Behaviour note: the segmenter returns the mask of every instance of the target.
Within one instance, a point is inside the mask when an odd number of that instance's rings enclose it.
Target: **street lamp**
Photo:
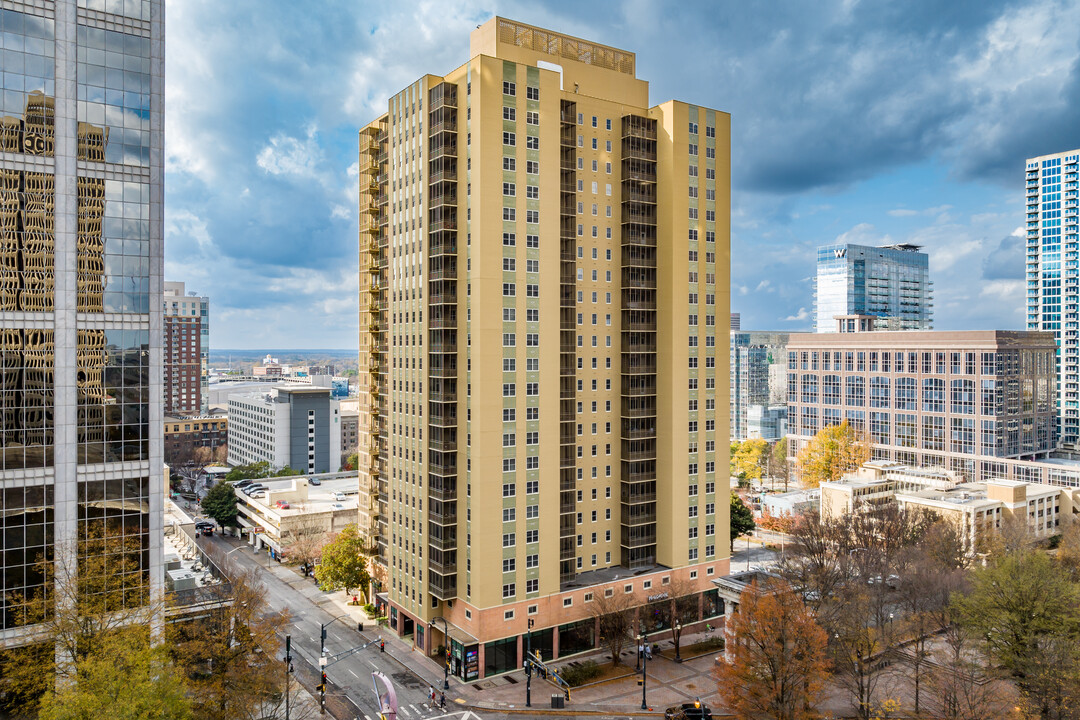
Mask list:
[[[531,638],[531,630],[534,624],[534,619],[529,617],[527,628],[526,674],[527,676],[526,689],[526,707],[531,707],[531,689],[532,667]]]
[[[450,651],[450,639],[448,629],[448,622],[443,616],[438,616],[432,619],[434,620],[442,620],[444,624],[444,640],[445,652],[443,660],[444,660],[444,678],[443,689],[444,691],[449,689],[448,679]]]
[[[647,645],[648,641],[647,634],[643,629],[641,636],[640,634],[637,638],[639,645],[642,649],[642,659],[641,663],[642,677],[641,681],[642,689],[642,699],[641,710],[648,710],[646,699],[646,672],[648,655],[647,652]]]
[[[680,651],[680,643],[679,641],[681,637],[681,624],[677,619],[674,626],[675,634],[675,649],[676,651],[675,662],[680,663],[682,662]]]

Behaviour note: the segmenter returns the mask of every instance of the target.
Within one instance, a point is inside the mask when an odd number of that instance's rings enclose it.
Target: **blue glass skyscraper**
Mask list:
[[[876,247],[842,243],[818,247],[815,293],[815,332],[836,332],[835,316],[868,315],[878,318],[875,324],[879,329],[906,330],[932,329],[932,283],[929,278],[928,257],[917,245],[901,244]]]
[[[1080,153],[1080,149],[1028,159],[1026,163],[1026,231],[1027,329],[1054,331],[1058,346],[1058,381],[1059,437],[1062,443],[1074,444],[1080,440],[1080,340],[1078,336],[1078,313],[1080,302],[1080,251],[1078,232],[1078,164]]]

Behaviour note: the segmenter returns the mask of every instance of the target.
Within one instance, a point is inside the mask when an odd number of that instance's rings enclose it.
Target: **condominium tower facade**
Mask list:
[[[31,638],[36,602],[55,597],[41,568],[48,560],[74,574],[75,566],[110,567],[136,604],[162,592],[162,357],[163,3],[156,0],[40,0],[2,4],[0,17],[3,46],[3,92],[0,96],[0,349],[0,477],[3,481],[3,554],[0,633],[6,646]]]
[[[361,130],[361,369],[359,447],[362,526],[376,550],[391,626],[425,652],[444,644],[451,649],[454,672],[469,680],[521,666],[523,635],[532,626],[532,646],[560,656],[598,644],[588,608],[599,593],[629,595],[639,607],[667,589],[701,597],[695,621],[715,613],[709,580],[728,571],[727,374],[730,159],[728,114],[677,101],[649,106],[648,84],[635,76],[635,54],[496,17],[472,32],[469,62],[441,77],[427,74],[390,99],[388,113]]]
[[[1059,417],[1059,437],[1063,444],[1074,446],[1080,441],[1080,300],[1080,156],[1080,149],[1032,158],[1026,160],[1026,237],[1027,329],[1053,332],[1057,342],[1058,377],[1056,384],[1056,404]]]
[[[164,329],[164,410],[165,414],[185,416],[204,414],[208,411],[209,298],[195,294],[187,295],[184,282],[165,282],[164,296],[162,305]]]
[[[815,284],[815,331],[822,333],[834,332],[836,316],[865,315],[874,317],[877,328],[895,330],[924,330],[932,328],[932,283],[929,278],[928,257],[918,245],[900,244],[876,247],[845,243],[820,246],[817,252],[817,272]]]

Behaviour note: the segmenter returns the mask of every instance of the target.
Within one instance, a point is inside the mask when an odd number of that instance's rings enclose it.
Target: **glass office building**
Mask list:
[[[1080,302],[1080,274],[1078,220],[1078,168],[1080,149],[1028,159],[1026,163],[1026,231],[1027,329],[1054,331],[1058,347],[1057,403],[1059,414],[1059,438],[1064,443],[1072,445],[1080,441],[1080,340],[1078,326],[1078,306]]]
[[[161,592],[161,528],[163,504],[161,348],[163,139],[162,135],[163,3],[156,0],[39,0],[32,3],[4,3],[0,11],[3,92],[0,96],[0,455],[3,554],[0,623],[9,641],[30,635],[27,629],[56,595],[41,561],[99,570],[121,584],[125,604],[138,604]]]
[[[876,329],[905,330],[932,329],[932,283],[929,278],[928,257],[918,245],[904,244],[875,247],[844,243],[818,247],[815,292],[815,332],[836,332],[836,316],[867,315],[874,316]]]

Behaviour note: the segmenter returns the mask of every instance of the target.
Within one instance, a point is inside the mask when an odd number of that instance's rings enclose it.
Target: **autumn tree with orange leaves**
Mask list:
[[[738,610],[728,618],[726,644],[728,661],[720,663],[717,673],[721,698],[728,709],[739,720],[807,720],[818,716],[815,707],[821,698],[829,668],[827,653],[828,638],[798,594],[783,580],[770,580],[763,585],[752,584],[742,593]]]
[[[871,458],[871,443],[868,435],[864,432],[860,432],[845,421],[839,425],[826,427],[819,431],[798,454],[797,461],[800,477],[805,487],[818,487],[821,482],[839,480],[843,475],[856,469]]]

